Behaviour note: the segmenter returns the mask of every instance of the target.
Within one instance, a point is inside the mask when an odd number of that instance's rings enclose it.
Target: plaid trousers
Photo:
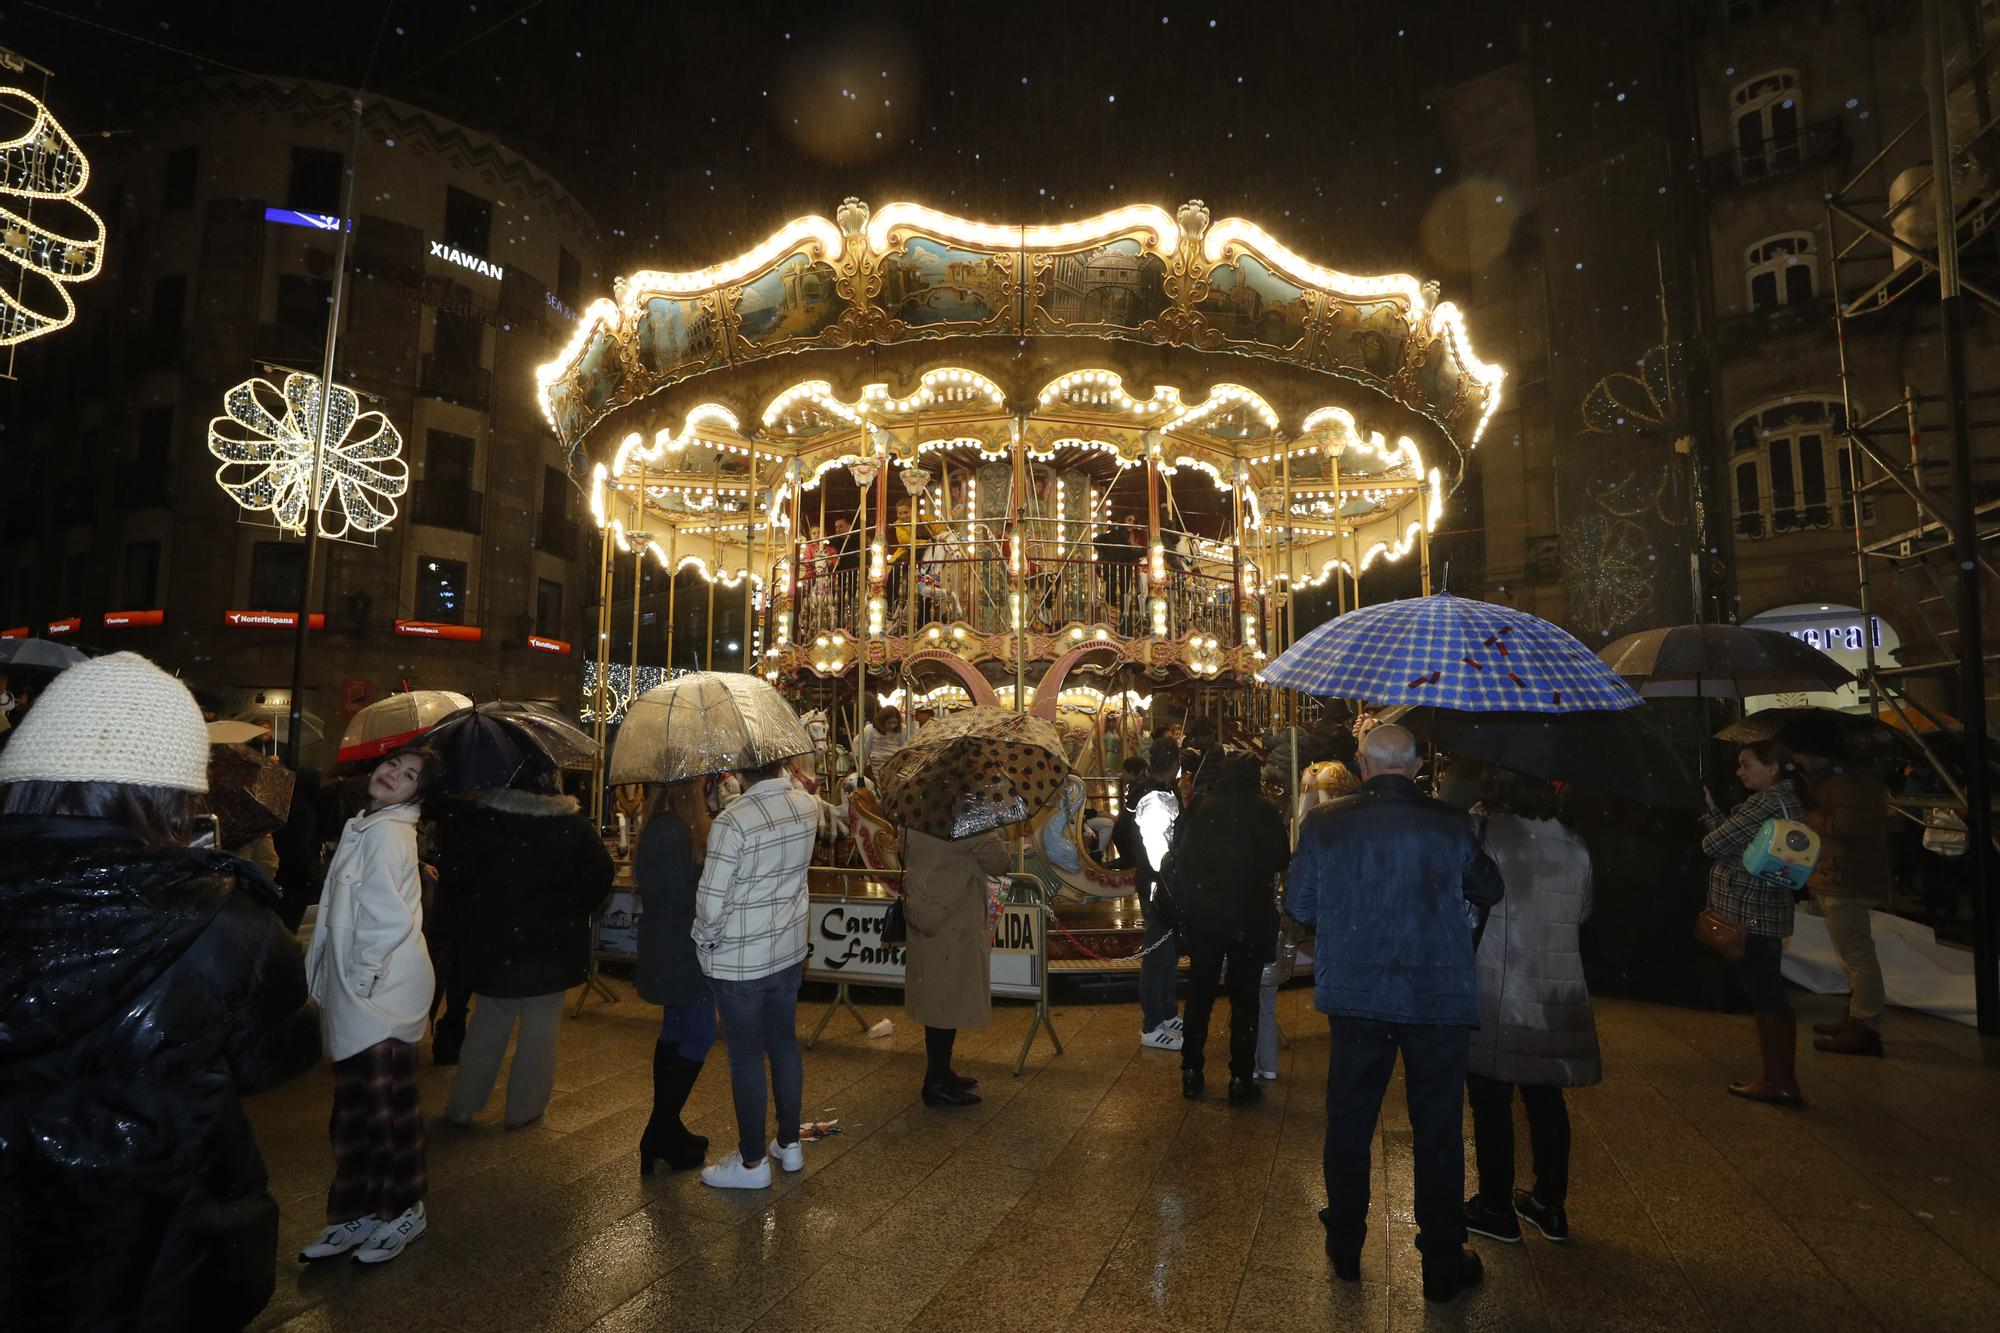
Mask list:
[[[415,1074],[415,1044],[387,1039],[332,1065],[335,1083],[329,1131],[335,1162],[334,1177],[327,1197],[328,1224],[341,1224],[367,1215],[391,1220],[422,1200],[427,1188],[422,1125]]]

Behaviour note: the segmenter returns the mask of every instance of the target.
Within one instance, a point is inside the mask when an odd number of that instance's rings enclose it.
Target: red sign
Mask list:
[[[526,637],[527,647],[533,650],[568,656],[572,648],[568,642],[531,634]]]
[[[26,638],[31,636],[31,627],[27,625],[0,630],[0,640]]]
[[[442,639],[465,642],[479,642],[483,636],[480,627],[409,620],[396,620],[393,625],[396,633],[409,636]]]
[[[293,628],[297,626],[297,612],[287,611],[227,610],[225,614],[225,623],[230,626],[276,627]],[[324,614],[314,613],[309,617],[309,629],[324,629]]]
[[[103,618],[104,626],[108,628],[125,627],[155,627],[163,624],[164,616],[163,610],[149,610],[106,612]]]
[[[46,631],[48,637],[59,637],[77,632],[81,627],[81,617],[71,617],[66,619],[48,623]]]

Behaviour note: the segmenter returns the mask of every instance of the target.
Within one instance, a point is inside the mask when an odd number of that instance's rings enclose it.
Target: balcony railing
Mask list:
[[[482,531],[483,492],[463,487],[419,481],[412,486],[410,514],[413,521],[431,526],[476,534]]]
[[[1720,192],[1779,178],[1813,167],[1846,161],[1849,145],[1840,119],[1832,118],[1806,126],[1795,134],[1773,138],[1752,149],[1735,147],[1708,157],[1705,170],[1707,189]]]
[[[533,547],[561,559],[575,559],[578,527],[575,519],[568,515],[542,511],[537,513]]]
[[[156,371],[177,371],[183,368],[185,342],[179,336],[165,337],[148,335],[135,339],[133,345],[134,369],[141,372]]]
[[[421,366],[421,391],[430,396],[481,411],[486,410],[490,396],[490,372],[482,367],[461,367],[440,362],[432,352],[423,356]]]
[[[1832,301],[1829,296],[1762,309],[1727,317],[1718,323],[1716,345],[1722,357],[1733,359],[1757,354],[1767,342],[1775,339],[1817,332],[1831,334]]]

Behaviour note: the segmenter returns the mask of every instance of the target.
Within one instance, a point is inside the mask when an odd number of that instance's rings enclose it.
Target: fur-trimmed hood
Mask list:
[[[537,793],[513,789],[490,788],[478,791],[474,796],[474,805],[497,813],[541,817],[558,817],[576,814],[580,809],[579,803],[570,796]]]

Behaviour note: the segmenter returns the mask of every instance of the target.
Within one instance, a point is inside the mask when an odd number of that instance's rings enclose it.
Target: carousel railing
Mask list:
[[[1150,580],[1148,554],[1112,529],[1083,520],[1028,520],[1023,526],[1021,587],[1024,624],[1032,631],[1050,632],[1071,624],[1102,625],[1121,636],[1140,637],[1154,632],[1152,599],[1163,600],[1169,638],[1201,633],[1233,645],[1241,634],[1240,611],[1261,612],[1259,600],[1237,598],[1235,563],[1201,552],[1187,553],[1190,537],[1168,533],[1164,580]],[[981,635],[1009,632],[1011,624],[1010,542],[1002,535],[941,538],[921,534],[916,541],[887,547],[880,631],[899,635],[931,625],[964,623]],[[801,561],[793,611],[794,635],[803,640],[837,630],[861,637],[867,632],[870,589],[864,566],[841,568],[831,556]]]

